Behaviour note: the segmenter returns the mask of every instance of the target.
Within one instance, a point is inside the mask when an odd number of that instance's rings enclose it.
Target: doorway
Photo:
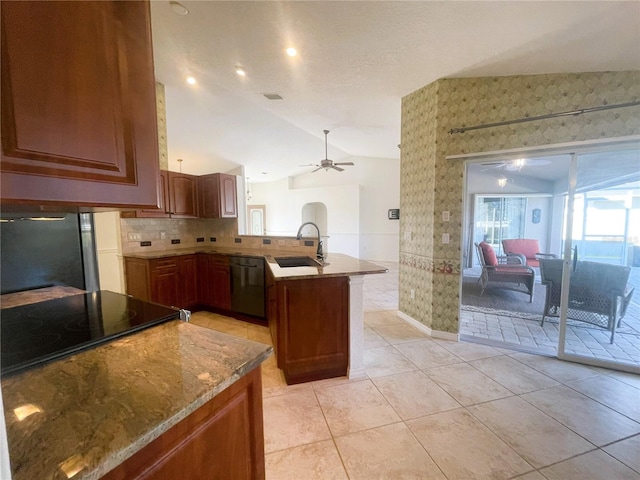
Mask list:
[[[312,222],[318,226],[323,247],[325,254],[329,251],[327,229],[327,208],[325,204],[321,202],[311,202],[304,205],[301,212],[301,223]],[[308,225],[302,229],[302,236],[307,237],[315,237],[318,233],[312,226]]]
[[[247,205],[247,213],[248,233],[249,235],[260,236],[266,235],[266,205]]]
[[[550,355],[590,364],[640,372],[640,300],[632,295],[640,293],[640,246],[640,203],[640,150],[635,142],[633,148],[582,148],[577,153],[565,152],[519,158],[468,160],[466,172],[465,219],[463,266],[460,312],[460,335],[462,339],[534,353]],[[516,238],[529,238],[538,242],[539,252],[555,255],[556,266],[560,266],[560,290],[572,292],[562,301],[549,310],[547,292],[551,290],[548,267],[546,278],[538,265],[531,267],[535,274],[533,301],[524,293],[508,290],[498,282],[489,282],[483,294],[479,285],[482,270],[473,244],[486,239],[499,257],[504,254],[502,240],[512,235]],[[579,314],[581,308],[585,310],[575,292],[582,285],[579,276],[570,277],[576,257],[580,268],[596,267],[595,277],[606,277],[605,270],[619,268],[625,283],[611,305],[611,312]],[[507,177],[507,181],[500,184],[497,180]],[[520,150],[518,157],[527,155]]]

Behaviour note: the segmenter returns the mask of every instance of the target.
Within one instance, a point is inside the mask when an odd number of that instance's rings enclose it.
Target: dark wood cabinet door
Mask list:
[[[198,273],[196,255],[187,255],[179,257],[179,276],[178,281],[181,288],[181,298],[177,306],[181,308],[192,308],[198,301],[197,271]]]
[[[217,173],[198,177],[199,186],[199,215],[203,218],[237,218],[236,178],[232,175]]]
[[[151,292],[151,301],[169,306],[173,306],[178,307],[181,302],[181,297],[178,261],[174,258],[166,259],[155,260],[151,262],[150,274]]]
[[[224,265],[213,263],[211,269],[211,277],[213,289],[212,290],[212,306],[220,309],[231,310],[230,272],[230,268],[228,265]]]
[[[104,476],[103,480],[157,480],[178,479],[201,480],[265,480],[263,417],[262,411],[261,368],[257,367],[114,469]]]
[[[146,260],[135,258],[125,257],[124,262],[125,269],[126,289],[127,294],[145,301],[152,301],[150,285],[149,262]]]
[[[203,253],[199,253],[197,256],[197,279],[198,303],[208,306],[212,306],[212,291],[210,279],[211,275],[210,271],[211,267],[211,255]]]
[[[209,174],[209,175],[198,176],[198,190],[199,216],[202,218],[220,218],[220,206],[219,183],[219,174]]]
[[[283,281],[276,282],[278,299],[277,340],[277,357],[278,367],[282,369],[288,384],[346,375],[348,365],[349,349],[348,336],[349,288],[348,277],[326,278]]]
[[[168,172],[169,194],[169,210],[172,217],[179,218],[194,218],[198,216],[197,199],[197,177],[192,175],[185,174],[174,172]]]
[[[2,58],[2,114],[1,192],[3,204],[64,204],[81,207],[111,206],[152,208],[158,204],[159,170],[154,71],[153,66],[149,4],[142,1],[123,2],[115,1],[84,2],[48,1],[19,2],[1,2]]]
[[[126,218],[169,218],[170,216],[168,209],[169,207],[169,195],[168,172],[164,170],[160,170],[160,185],[158,200],[159,208],[143,209],[132,211],[127,211],[121,212],[121,217]]]
[[[220,174],[220,194],[221,204],[220,217],[225,218],[237,218],[237,195],[236,178],[232,175]]]

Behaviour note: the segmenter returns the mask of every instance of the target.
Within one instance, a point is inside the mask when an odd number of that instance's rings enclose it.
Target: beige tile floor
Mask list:
[[[287,387],[272,357],[263,364],[263,381],[266,467],[268,480],[389,479],[503,479],[541,480],[640,479],[640,376],[564,362],[555,359],[470,343],[434,340],[413,329],[395,314],[393,286],[395,272],[365,278],[365,366],[368,378],[354,380],[340,378]],[[268,329],[207,313],[194,313],[192,322],[270,344]]]

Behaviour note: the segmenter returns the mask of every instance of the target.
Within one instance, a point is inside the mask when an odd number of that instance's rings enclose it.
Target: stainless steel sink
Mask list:
[[[276,257],[274,259],[280,267],[286,268],[290,267],[311,266],[315,267],[322,266],[319,262],[314,259],[310,257]]]

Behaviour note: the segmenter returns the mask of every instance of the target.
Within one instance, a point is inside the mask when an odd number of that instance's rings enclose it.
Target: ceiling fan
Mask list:
[[[330,130],[323,130],[325,137],[325,159],[321,160],[320,164],[315,164],[299,165],[303,167],[310,166],[316,166],[317,168],[310,173],[312,173],[317,171],[324,168],[326,172],[331,168],[340,172],[345,170],[339,167],[340,165],[345,166],[352,166],[355,164],[352,162],[342,162],[338,163],[334,162],[328,158],[327,149],[327,136]]]
[[[545,165],[551,163],[549,160],[539,159],[529,159],[519,158],[519,159],[500,161],[485,163],[480,164],[486,166],[485,170],[492,169],[502,169],[506,171],[514,172],[519,171],[524,167],[533,166],[538,166]]]

